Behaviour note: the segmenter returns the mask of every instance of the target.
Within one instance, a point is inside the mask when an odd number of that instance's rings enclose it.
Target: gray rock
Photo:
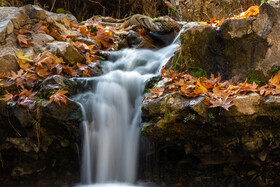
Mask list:
[[[39,90],[38,95],[42,98],[49,99],[53,92],[59,90],[57,89],[62,89],[68,91],[68,93],[70,96],[75,94],[76,93],[76,89],[77,83],[62,76],[58,75],[54,75],[45,79],[39,86]]]
[[[68,27],[70,26],[70,21],[77,19],[72,15],[70,14],[59,14],[50,12],[46,12],[47,14],[47,16],[46,21],[52,24],[55,24],[53,23],[57,22]]]
[[[55,39],[51,36],[47,34],[37,33],[33,33],[32,35],[33,43],[34,43],[33,47],[36,53],[37,52],[43,52],[39,50],[43,50],[41,49],[46,46],[47,43],[50,43],[54,41]]]
[[[279,60],[280,56],[280,43],[279,39],[280,25],[279,23],[280,9],[278,5],[274,0],[267,3],[263,3],[260,7],[260,13],[257,17],[240,19],[228,19],[223,22],[219,29],[204,25],[188,25],[181,35],[181,48],[174,59],[173,69],[179,72],[187,71],[190,73],[194,73],[199,70],[204,70],[209,76],[211,72],[215,74],[221,73],[224,79],[229,79],[233,78],[234,81],[244,81],[246,77],[250,78],[253,77],[259,81],[265,82],[271,77],[273,69],[280,66]]]
[[[72,64],[79,62],[79,63],[83,61],[84,59],[84,58],[75,47],[67,42],[54,41],[56,42],[48,43],[47,45],[47,49],[54,54],[60,57],[64,57],[62,58],[67,62],[71,63]]]
[[[18,69],[19,71],[19,65],[18,67],[17,59],[15,55],[10,53],[6,53],[8,54],[1,55],[0,58],[0,73],[4,73],[13,71],[16,72],[17,72]]]
[[[241,141],[244,151],[251,152],[257,152],[262,150],[264,146],[263,134],[262,136],[261,132],[256,131],[252,131],[250,134],[246,134],[242,136]]]
[[[154,49],[158,47],[155,45],[150,41],[149,41],[137,33],[137,32],[130,30],[129,33],[125,39],[121,41],[118,47],[120,48],[118,49],[129,48],[141,48]]]
[[[31,140],[31,139],[27,137],[25,138],[7,138],[6,141],[11,143],[17,148],[25,152],[28,152],[33,151],[38,152],[35,150],[38,150],[36,146],[36,143]]]
[[[237,15],[246,10],[251,6],[259,5],[260,1],[258,0],[243,1],[229,0],[206,0],[202,1],[192,1],[191,3],[188,1],[180,2],[179,8],[177,8],[178,12],[180,9],[182,12],[182,18],[187,20],[188,21],[205,21],[210,19],[208,18],[212,18],[221,19],[225,16],[228,17],[232,17],[235,15]]]
[[[4,42],[6,37],[10,34],[13,33],[14,29],[18,29],[25,24],[30,22],[30,20],[28,16],[27,16],[24,8],[6,7],[0,7],[0,43],[2,43]]]
[[[179,30],[180,28],[179,23],[178,25],[175,21],[168,17],[164,17],[153,20],[153,19],[149,17],[144,15],[136,14],[137,15],[133,15],[129,20],[127,20],[125,27],[133,26],[134,24],[135,28],[136,29],[143,28],[149,31],[151,31],[157,33],[166,33],[170,32],[174,30]]]
[[[46,11],[41,8],[37,6],[34,6],[30,4],[25,6],[24,7],[26,11],[27,16],[28,15],[30,19],[37,19],[42,20],[46,19],[47,15]]]
[[[0,94],[4,95],[6,94],[6,90],[7,91],[10,93],[17,90],[18,89],[15,81],[8,80],[6,79],[2,79],[4,80],[0,81],[1,85],[0,86]]]
[[[97,43],[95,40],[93,40],[86,38],[80,37],[78,37],[73,40],[77,41],[82,42],[88,45],[94,45],[94,49],[98,49],[99,47],[98,41]]]

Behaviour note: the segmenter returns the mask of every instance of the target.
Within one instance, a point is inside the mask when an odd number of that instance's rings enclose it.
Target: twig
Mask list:
[[[21,137],[21,135],[17,130],[12,124],[10,121],[9,117],[8,116],[8,121],[11,126],[20,137]]]
[[[50,12],[52,12],[54,8],[56,1],[57,0],[54,0],[54,1],[50,10]]]
[[[92,0],[88,0],[89,2],[100,5],[102,7],[104,8],[102,9],[106,9],[106,7],[104,6],[99,2]]]
[[[2,168],[4,168],[4,162],[0,151],[0,160]]]

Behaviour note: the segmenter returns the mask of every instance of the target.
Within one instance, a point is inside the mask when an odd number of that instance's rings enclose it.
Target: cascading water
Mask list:
[[[83,130],[84,138],[83,142],[82,173],[82,185],[88,185],[94,183],[99,183],[93,186],[106,186],[105,183],[112,182],[135,183],[137,174],[137,162],[139,138],[140,133],[141,107],[145,85],[145,81],[158,73],[161,65],[165,64],[174,53],[179,44],[173,44],[159,50],[127,49],[110,53],[110,60],[104,62],[102,67],[104,74],[97,78],[90,78],[82,80],[88,83],[93,82],[91,90],[78,95],[73,99],[80,103],[84,114]]]

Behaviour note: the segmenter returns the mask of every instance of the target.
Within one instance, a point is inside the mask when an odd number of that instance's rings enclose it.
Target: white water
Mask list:
[[[92,81],[96,82],[90,91],[78,95],[73,99],[81,103],[85,119],[82,125],[84,138],[83,142],[82,165],[82,173],[81,180],[82,186],[89,185],[93,187],[120,186],[132,187],[134,185],[128,185],[135,183],[137,179],[137,161],[140,130],[141,110],[141,104],[143,97],[145,81],[159,72],[160,67],[168,61],[178,46],[177,44],[173,44],[157,51],[152,50],[134,49],[127,49],[111,53],[111,61],[104,61],[102,69],[105,74],[97,78],[83,79],[88,82]],[[126,184],[118,183],[122,182]]]

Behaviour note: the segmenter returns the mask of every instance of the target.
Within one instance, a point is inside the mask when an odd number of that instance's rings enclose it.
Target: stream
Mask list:
[[[173,55],[178,46],[177,42],[173,42],[172,44],[164,48],[158,50],[136,49],[126,49],[109,53],[109,60],[102,62],[103,75],[96,78],[82,78],[80,79],[88,89],[84,92],[76,95],[73,99],[81,104],[84,120],[82,124],[83,136],[83,142],[81,182],[77,187],[85,187],[89,186],[94,187],[123,187],[133,187],[137,182],[138,155],[138,151],[140,135],[141,109],[141,105],[144,95],[145,84],[150,78],[159,74],[160,69]],[[137,186],[147,186],[139,183]]]

